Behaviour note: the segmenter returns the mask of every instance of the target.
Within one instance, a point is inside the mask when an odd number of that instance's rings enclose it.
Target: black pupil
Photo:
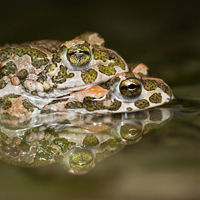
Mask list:
[[[131,83],[128,87],[128,89],[135,89],[136,87],[136,85],[132,84]]]
[[[89,52],[88,51],[84,51],[78,50],[79,51],[72,52],[68,54],[70,56],[78,54],[82,54],[89,55]]]

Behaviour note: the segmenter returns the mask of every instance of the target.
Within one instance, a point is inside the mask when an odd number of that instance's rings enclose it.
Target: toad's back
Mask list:
[[[10,94],[25,95],[33,99],[48,98],[54,98],[65,95],[83,88],[108,81],[110,79],[117,74],[128,70],[127,64],[125,62],[115,51],[103,47],[104,41],[97,33],[86,33],[70,41],[64,42],[52,40],[46,40],[27,43],[20,45],[6,45],[0,49],[0,97]]]

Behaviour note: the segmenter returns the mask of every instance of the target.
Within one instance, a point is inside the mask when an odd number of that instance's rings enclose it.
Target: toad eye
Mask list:
[[[119,86],[119,89],[122,96],[128,98],[133,98],[138,97],[141,93],[141,84],[139,80],[134,78],[130,78],[128,79],[127,79],[121,82]]]
[[[87,62],[88,64],[91,58],[91,54],[90,50],[87,46],[82,44],[77,44],[79,45],[72,46],[72,47],[68,49],[67,53],[67,57],[70,63],[76,66],[83,66],[87,64]]]

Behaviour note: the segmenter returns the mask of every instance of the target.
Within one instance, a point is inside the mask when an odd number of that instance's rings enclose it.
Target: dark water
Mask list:
[[[6,200],[15,199],[82,199],[193,199],[199,199],[200,195],[199,185],[200,181],[200,87],[199,79],[200,65],[199,55],[200,51],[200,18],[199,9],[200,3],[196,1],[168,1],[164,3],[160,1],[111,1],[107,2],[75,1],[47,1],[35,1],[31,4],[26,1],[18,1],[14,4],[9,1],[0,3],[1,9],[1,31],[0,44],[17,43],[43,39],[54,39],[67,40],[86,31],[97,31],[105,38],[107,47],[114,49],[128,62],[142,62],[149,66],[152,75],[163,79],[170,85],[177,100],[158,109],[138,115],[116,116],[112,119],[113,123],[104,135],[108,134],[109,138],[115,138],[112,142],[102,147],[107,149],[107,154],[98,154],[100,149],[86,146],[84,155],[77,150],[70,155],[82,155],[81,164],[75,158],[68,162],[69,155],[65,160],[65,164],[58,158],[54,160],[55,152],[44,143],[40,142],[40,147],[45,149],[49,154],[52,165],[42,161],[48,158],[41,155],[37,165],[45,164],[39,167],[26,167],[25,163],[4,160],[6,151],[17,155],[16,151],[11,148],[1,144],[4,151],[0,165],[0,192],[1,198]],[[12,140],[13,130],[11,125],[1,126],[1,130],[8,131]],[[90,170],[85,175],[75,175],[68,172],[70,167],[82,173]],[[116,134],[120,127],[121,132],[131,130],[130,135],[122,137]],[[146,121],[151,118],[155,125],[148,126]],[[26,145],[21,145],[21,150],[28,152]],[[97,139],[102,140],[102,134],[98,133]],[[99,123],[98,119],[92,119],[95,124]],[[3,137],[8,144],[11,139]],[[58,134],[64,134],[61,127]],[[50,134],[56,134],[54,129]],[[116,140],[121,145],[115,145]],[[23,129],[30,129],[27,125]],[[125,122],[126,126],[119,122]],[[73,129],[74,133],[79,130]],[[144,115],[150,116],[145,118]]]

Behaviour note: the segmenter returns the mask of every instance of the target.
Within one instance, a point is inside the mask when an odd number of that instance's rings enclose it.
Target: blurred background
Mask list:
[[[164,79],[170,86],[177,98],[200,99],[200,85],[199,81],[200,67],[200,0],[172,0],[164,1],[154,0],[100,1],[58,0],[54,1],[42,0],[29,1],[25,0],[11,1],[0,1],[0,45],[18,43],[44,39],[69,40],[86,31],[98,32],[106,41],[105,46],[115,50],[128,62],[143,62],[149,67],[153,76]],[[4,200],[17,199],[50,199],[123,199],[200,199],[200,174],[199,119],[191,117],[185,121],[183,120],[177,125],[176,121],[169,123],[166,127],[149,133],[137,144],[128,146],[116,155],[99,163],[94,169],[84,176],[76,176],[68,174],[57,164],[34,169],[20,168],[0,162],[0,198]],[[182,126],[189,121],[193,122],[190,128]]]

